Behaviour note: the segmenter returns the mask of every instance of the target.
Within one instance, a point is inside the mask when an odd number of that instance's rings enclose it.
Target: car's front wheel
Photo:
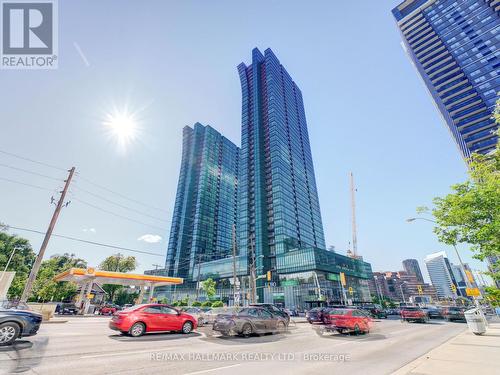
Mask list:
[[[145,326],[143,323],[138,322],[133,325],[132,326],[129,331],[129,334],[133,337],[137,337],[142,336],[145,332],[146,327]]]
[[[191,333],[191,332],[193,328],[193,324],[189,321],[187,321],[183,324],[182,329],[182,333],[187,334]]]
[[[286,330],[286,324],[284,322],[280,321],[277,324],[277,332],[280,333],[284,333]]]
[[[0,324],[0,346],[9,345],[13,343],[18,337],[20,332],[20,328],[18,324],[11,322],[5,322],[7,323]]]

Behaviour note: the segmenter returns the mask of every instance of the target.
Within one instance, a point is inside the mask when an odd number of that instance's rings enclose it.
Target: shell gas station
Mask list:
[[[179,285],[183,283],[183,278],[169,277],[151,275],[124,273],[120,272],[104,271],[90,267],[86,269],[80,268],[72,268],[55,276],[55,281],[60,282],[74,282],[80,289],[80,293],[77,300],[81,307],[81,311],[85,314],[89,308],[90,302],[93,297],[91,293],[93,284],[112,284],[124,286],[133,286],[139,288],[139,295],[135,303],[142,303],[146,289],[149,290],[149,296],[153,296],[154,288],[169,285]]]

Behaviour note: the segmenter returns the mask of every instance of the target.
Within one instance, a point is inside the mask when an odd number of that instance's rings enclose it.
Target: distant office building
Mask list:
[[[189,281],[194,281],[196,271],[203,262],[222,259],[226,258],[232,254],[232,233],[237,221],[237,181],[239,162],[239,148],[213,128],[196,123],[193,128],[186,126],[183,131],[183,137],[182,158],[168,247],[166,263],[166,273],[170,276],[182,277]]]
[[[402,37],[406,51],[426,85],[434,101],[465,159],[475,152],[485,154],[495,149],[498,138],[495,132],[498,128],[492,117],[498,92],[500,91],[500,60],[498,54],[499,10],[497,1],[489,0],[469,0],[465,1],[447,0],[406,0],[392,10]]]
[[[420,283],[424,283],[424,281],[419,265],[418,260],[414,259],[407,259],[402,262],[404,270],[409,274],[414,274]]]
[[[419,300],[434,301],[438,299],[436,289],[431,285],[419,281],[415,274],[402,271],[394,272],[389,271],[385,272],[373,272],[373,280],[369,283],[372,296],[381,296],[393,300],[403,302],[415,301]]]
[[[451,264],[451,270],[457,284],[458,291],[457,291],[459,295],[466,296],[466,289],[467,285],[466,280],[466,275],[464,274],[460,265],[457,265]]]
[[[439,298],[455,298],[460,292],[449,261],[445,252],[438,252],[429,255],[424,259],[432,285],[436,288]],[[452,290],[456,288],[456,292]]]

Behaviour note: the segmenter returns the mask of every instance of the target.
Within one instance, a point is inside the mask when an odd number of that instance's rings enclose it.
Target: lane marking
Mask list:
[[[219,370],[240,366],[240,364],[235,364],[231,365],[210,369],[193,372],[183,374],[185,375],[189,375],[202,374]]]

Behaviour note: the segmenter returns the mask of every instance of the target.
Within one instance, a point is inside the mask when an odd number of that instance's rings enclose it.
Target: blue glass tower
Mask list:
[[[497,126],[492,118],[497,95],[500,90],[500,63],[498,47],[500,41],[499,2],[494,0],[406,0],[392,10],[402,37],[406,51],[425,83],[464,158],[468,158],[473,152],[485,154],[495,149],[498,138],[496,134]]]
[[[204,262],[226,258],[232,252],[232,234],[237,218],[237,182],[239,158],[239,148],[211,127],[196,123],[193,128],[186,126],[183,131],[183,139],[182,158],[177,191],[167,253],[166,266],[167,275],[185,278],[192,281],[199,266]]]
[[[252,63],[248,66],[242,62],[238,67],[242,91],[242,130],[241,159],[239,185],[239,249],[254,250],[257,274],[262,274],[270,270],[276,270],[276,256],[287,252],[292,249],[311,247],[325,248],[324,236],[307,127],[301,91],[271,50],[267,49],[263,55],[257,48],[252,51]]]

